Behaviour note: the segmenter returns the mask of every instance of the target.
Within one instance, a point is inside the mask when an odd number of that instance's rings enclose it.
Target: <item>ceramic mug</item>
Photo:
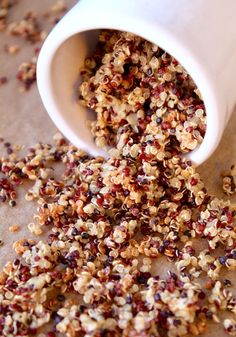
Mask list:
[[[113,29],[130,32],[140,36],[159,46],[177,59],[189,73],[200,90],[205,104],[207,117],[207,130],[202,144],[196,149],[187,155],[196,165],[202,164],[214,151],[220,140],[236,101],[236,0],[112,0],[80,0],[55,27],[49,35],[42,48],[39,56],[37,68],[37,79],[39,91],[46,109],[59,130],[74,144],[92,155],[106,155],[103,149],[97,148],[87,124],[87,120],[91,119],[90,112],[85,108],[79,105],[75,89],[75,85],[78,79],[79,69],[83,64],[85,57],[91,54],[96,44],[99,29]]]

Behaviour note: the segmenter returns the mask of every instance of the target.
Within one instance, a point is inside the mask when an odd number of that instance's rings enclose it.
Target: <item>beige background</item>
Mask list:
[[[42,105],[37,89],[34,84],[29,92],[21,93],[19,91],[20,83],[15,79],[18,66],[21,62],[30,60],[33,55],[34,49],[37,45],[32,45],[18,37],[9,37],[4,33],[0,33],[0,76],[7,76],[10,82],[0,88],[0,137],[4,137],[8,141],[12,143],[23,144],[27,147],[39,141],[46,142],[51,142],[52,137],[56,130]],[[12,249],[12,243],[19,238],[31,236],[27,229],[27,224],[31,221],[37,205],[24,201],[24,194],[27,186],[20,187],[18,203],[17,207],[11,209],[8,205],[0,204],[0,240],[4,241],[4,245],[0,249],[0,268],[10,259],[14,256]],[[217,196],[227,199],[223,194],[221,190],[221,172],[228,169],[236,160],[236,111],[235,111],[226,129],[220,145],[214,155],[204,164],[198,169],[208,189]],[[42,14],[56,1],[48,0],[21,0],[13,9],[9,18],[9,22],[22,18],[25,13],[30,10],[34,10],[38,13],[40,22],[44,28],[48,30],[52,25],[46,20],[42,18]],[[8,55],[3,50],[5,43],[11,44],[16,43],[22,46],[21,51],[16,55]],[[223,337],[225,335],[218,325],[210,328],[209,334],[206,336],[212,337],[218,335]],[[16,223],[21,226],[21,230],[17,233],[13,234],[8,231],[8,227]],[[69,7],[76,1],[70,0],[65,0]],[[4,147],[0,144],[0,155],[5,153]],[[231,279],[234,283],[236,289],[236,276],[231,275]]]

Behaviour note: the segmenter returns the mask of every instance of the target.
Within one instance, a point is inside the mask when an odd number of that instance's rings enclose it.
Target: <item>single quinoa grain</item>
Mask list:
[[[9,227],[9,231],[13,233],[18,232],[20,230],[20,226],[18,224],[14,224],[10,226]]]
[[[5,76],[1,76],[3,77],[0,77],[0,86],[2,86],[6,84],[7,84],[8,80],[9,79]]]

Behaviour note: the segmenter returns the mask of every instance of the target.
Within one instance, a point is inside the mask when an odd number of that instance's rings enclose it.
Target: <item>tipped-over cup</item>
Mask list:
[[[207,118],[207,129],[202,143],[194,150],[186,155],[196,165],[203,163],[214,151],[219,143],[236,101],[236,0],[145,0],[98,0],[80,0],[55,27],[46,39],[39,56],[37,68],[37,81],[40,94],[46,109],[59,130],[75,145],[92,155],[108,156],[104,149],[98,148],[95,143],[87,122],[94,117],[92,112],[78,103],[78,82],[79,70],[83,65],[85,58],[91,54],[96,44],[100,29],[114,29],[133,33],[159,46],[178,60],[191,76],[201,93],[205,105]]]

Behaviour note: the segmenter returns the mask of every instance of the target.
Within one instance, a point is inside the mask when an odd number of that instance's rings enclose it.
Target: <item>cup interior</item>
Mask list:
[[[105,152],[101,149],[97,148],[94,142],[88,123],[89,120],[94,120],[95,116],[94,112],[84,107],[78,102],[80,81],[79,72],[84,63],[84,59],[91,54],[97,42],[99,30],[93,30],[89,31],[83,32],[74,35],[66,40],[57,50],[51,64],[51,87],[53,90],[54,101],[57,107],[58,113],[63,112],[62,118],[64,123],[63,130],[65,136],[71,140],[78,148],[88,149],[89,154],[96,155],[105,155]],[[57,126],[60,128],[57,122],[57,115],[51,115],[51,116]]]

